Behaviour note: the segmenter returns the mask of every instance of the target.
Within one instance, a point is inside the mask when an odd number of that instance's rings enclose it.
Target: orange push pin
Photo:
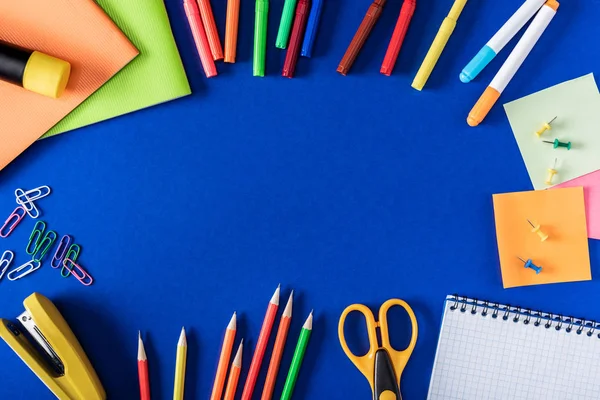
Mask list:
[[[528,219],[527,218],[528,223],[533,227],[532,232],[537,234],[540,238],[542,242],[546,241],[547,240],[549,236],[540,229],[540,225],[535,225]]]
[[[554,177],[558,172],[556,169],[557,159],[555,159],[553,167],[548,169],[548,175],[546,181],[545,180],[546,185],[550,186],[553,185],[553,181]]]
[[[552,129],[551,126],[551,125],[557,118],[558,117],[554,117],[551,121],[543,124],[542,128],[541,128],[537,131],[535,133],[538,137],[538,138],[547,131]]]

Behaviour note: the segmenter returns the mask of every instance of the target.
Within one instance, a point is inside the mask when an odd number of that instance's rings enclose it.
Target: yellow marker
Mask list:
[[[185,375],[186,370],[187,348],[187,341],[184,328],[182,328],[177,348],[176,366],[175,373],[174,391],[173,398],[175,400],[184,400]]]
[[[557,117],[554,117],[550,122],[544,123],[544,125],[539,130],[535,132],[538,137],[541,137],[542,134],[547,131],[552,129],[551,126],[551,124],[555,121]]]
[[[540,229],[540,225],[535,225],[529,220],[527,220],[532,227],[532,232],[537,234],[540,238],[542,242],[546,241],[547,240],[549,236]]]
[[[439,58],[455,28],[460,15],[468,0],[455,0],[455,1],[448,15],[443,21],[435,38],[412,84],[412,87],[417,90],[422,90],[430,76]]]

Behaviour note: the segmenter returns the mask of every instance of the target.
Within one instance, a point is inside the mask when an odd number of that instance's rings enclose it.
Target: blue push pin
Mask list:
[[[524,263],[524,267],[527,268],[534,270],[537,273],[535,274],[539,274],[542,270],[542,267],[534,265],[531,259],[529,259],[526,261],[520,258],[521,257],[516,257]]]

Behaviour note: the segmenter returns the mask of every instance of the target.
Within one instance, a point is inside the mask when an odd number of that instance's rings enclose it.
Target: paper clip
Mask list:
[[[35,253],[44,233],[46,226],[45,222],[41,221],[37,221],[34,227],[30,236],[28,244],[26,248],[26,254],[32,255]],[[32,249],[31,247],[32,243],[34,245]],[[40,225],[41,229],[37,227]]]
[[[69,258],[65,258],[63,262],[63,266],[68,269],[77,280],[81,283],[86,286],[90,286],[93,282],[93,278],[78,264]],[[70,268],[66,265],[71,264]],[[77,273],[74,271],[78,271]]]
[[[34,201],[42,198],[48,196],[51,192],[50,187],[46,186],[40,186],[40,187],[30,190],[26,192],[22,189],[18,188],[15,190],[16,202],[20,205],[24,207],[27,213],[31,217],[35,219],[39,217],[40,215],[39,209],[35,206]]]
[[[7,219],[4,224],[0,229],[0,237],[4,238],[8,237],[25,216],[26,215],[26,211],[23,207],[19,206],[13,211]],[[8,226],[8,231],[5,231]]]
[[[71,275],[72,270],[65,265],[65,260],[67,259],[71,260],[74,264],[80,254],[81,248],[80,246],[76,244],[72,244],[66,254],[63,260],[63,266],[61,269],[61,276],[65,278]]]
[[[32,257],[33,261],[41,262],[47,253],[52,247],[54,243],[58,236],[56,232],[49,230],[45,235],[38,245]],[[35,256],[39,254],[39,256]]]
[[[35,271],[41,267],[41,262],[34,260],[32,260],[16,268],[8,273],[7,277],[10,281],[14,281],[22,278],[26,276]],[[24,272],[15,277],[12,275],[19,272],[27,268],[29,268]]]
[[[51,268],[59,268],[62,264],[70,244],[72,240],[71,236],[65,234],[61,239],[51,262]],[[55,263],[58,262],[58,265]],[[61,251],[62,248],[62,253]]]
[[[6,250],[2,255],[2,257],[0,257],[0,281],[12,262],[14,258],[14,254],[12,251]]]

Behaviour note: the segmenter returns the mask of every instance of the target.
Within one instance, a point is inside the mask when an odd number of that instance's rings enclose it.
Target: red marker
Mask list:
[[[296,66],[300,52],[306,28],[311,4],[311,0],[298,0],[293,24],[285,60],[282,73],[283,77],[293,78]]]
[[[393,70],[404,40],[407,31],[416,8],[416,0],[405,0],[402,7],[391,39],[383,62],[380,71],[384,75],[390,76]]]
[[[183,4],[190,28],[192,32],[196,46],[198,52],[206,75],[209,78],[217,75],[217,72],[206,33],[203,25],[198,6],[195,0],[184,0]]]

